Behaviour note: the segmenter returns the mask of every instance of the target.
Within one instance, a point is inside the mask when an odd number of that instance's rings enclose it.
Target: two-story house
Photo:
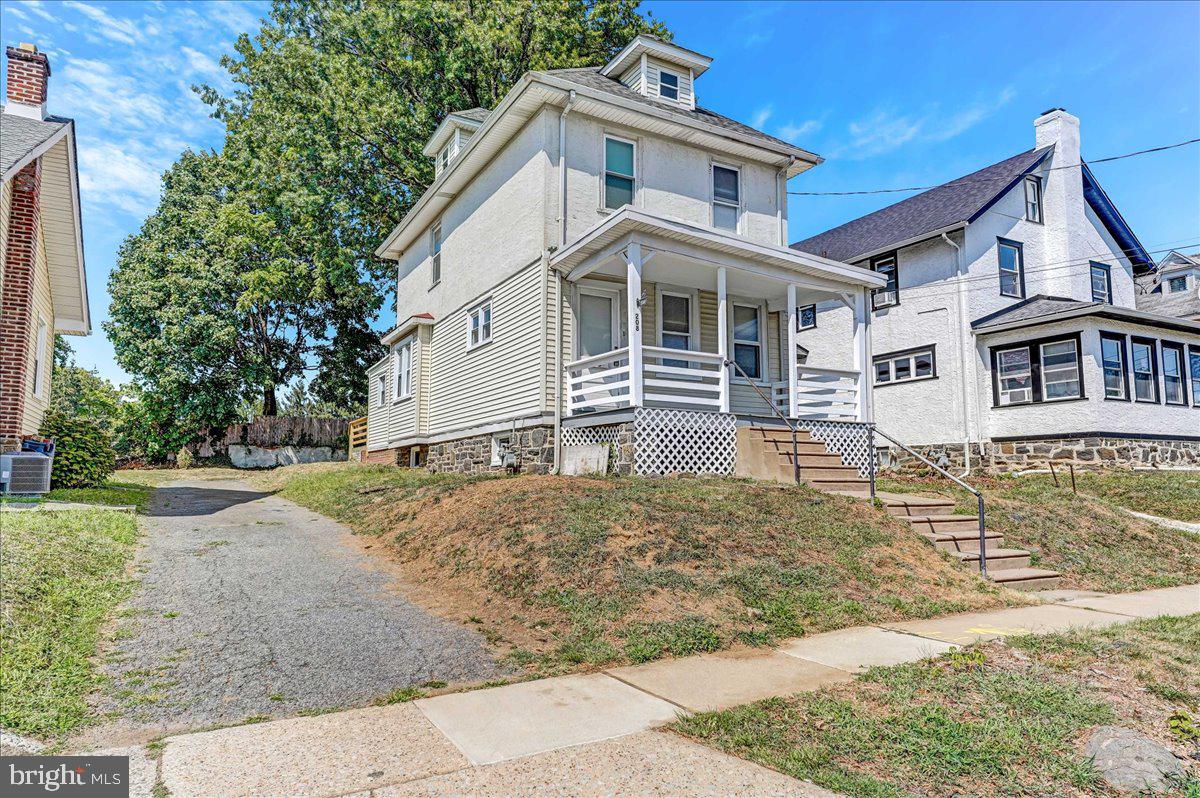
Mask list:
[[[923,445],[959,465],[1021,466],[1053,460],[1137,463],[1200,463],[1200,322],[1156,312],[1135,299],[1135,277],[1152,272],[1153,262],[1080,155],[1079,119],[1057,108],[1035,119],[1035,148],[792,245],[797,250],[850,263],[887,278],[887,285],[873,294],[871,331],[875,420],[880,427],[906,443]],[[818,303],[802,310],[800,340],[811,364],[837,364],[849,355],[850,317],[834,303]]]
[[[1148,312],[1200,321],[1200,253],[1188,254],[1173,250],[1160,260],[1155,270],[1136,278],[1136,295],[1137,307]]]
[[[50,66],[47,56],[30,43],[7,48],[6,103],[0,114],[0,168],[4,174],[0,199],[0,338],[0,451],[18,447],[22,436],[37,433],[49,404],[54,334],[88,335],[91,331],[84,265],[74,121],[47,114],[46,105]]]
[[[424,154],[436,160],[436,179],[375,253],[397,263],[397,325],[382,338],[390,352],[369,370],[368,459],[464,471],[507,467],[544,472],[556,468],[563,444],[618,444],[622,470],[646,473],[733,471],[738,423],[777,421],[780,414],[853,422],[870,418],[869,292],[886,281],[874,272],[787,247],[786,181],[821,162],[818,156],[700,106],[695,96],[712,59],[653,37],[639,36],[603,66],[526,73],[495,108],[451,113],[433,133]],[[803,372],[796,341],[799,307],[815,303],[841,303],[852,318],[843,355],[811,375]]]

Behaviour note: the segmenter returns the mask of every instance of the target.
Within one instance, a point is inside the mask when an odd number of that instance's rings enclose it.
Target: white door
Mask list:
[[[579,292],[578,315],[579,332],[576,348],[576,358],[589,357],[611,351],[619,347],[619,292],[602,289],[580,287]]]

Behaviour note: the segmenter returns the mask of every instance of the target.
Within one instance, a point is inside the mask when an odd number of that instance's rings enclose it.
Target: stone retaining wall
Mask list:
[[[1047,468],[1050,463],[1095,469],[1110,467],[1124,468],[1151,466],[1188,467],[1200,468],[1200,441],[1185,440],[1117,438],[1100,436],[1087,436],[971,444],[971,465],[995,472]],[[944,468],[962,470],[964,466],[963,444],[936,444],[911,447]],[[884,468],[901,471],[918,471],[926,468],[919,460],[898,449],[892,449],[885,453],[881,452],[881,464]]]
[[[504,470],[503,466],[492,466],[492,434],[485,434],[428,445],[426,468],[433,472],[477,473]],[[553,465],[554,453],[552,427],[539,426],[518,430],[514,433],[497,433],[497,435],[511,435],[512,439],[507,449],[517,455],[516,470],[521,473],[548,474]]]

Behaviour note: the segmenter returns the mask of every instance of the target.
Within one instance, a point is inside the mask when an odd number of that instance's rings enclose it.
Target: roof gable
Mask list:
[[[1135,274],[1152,271],[1156,266],[1128,224],[1096,180],[1088,165],[1084,162],[1082,173],[1084,199],[1093,210],[1117,243],[1119,249],[1131,263]]]

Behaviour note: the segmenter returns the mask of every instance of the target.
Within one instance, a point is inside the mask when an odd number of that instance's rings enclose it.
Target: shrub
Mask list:
[[[176,464],[177,468],[184,469],[190,468],[193,464],[194,460],[193,456],[189,448],[184,447],[179,450],[176,459]]]
[[[106,431],[96,424],[93,419],[69,416],[56,412],[47,413],[40,434],[53,439],[56,445],[52,475],[52,488],[65,488],[96,487],[102,485],[115,468],[115,455]]]

